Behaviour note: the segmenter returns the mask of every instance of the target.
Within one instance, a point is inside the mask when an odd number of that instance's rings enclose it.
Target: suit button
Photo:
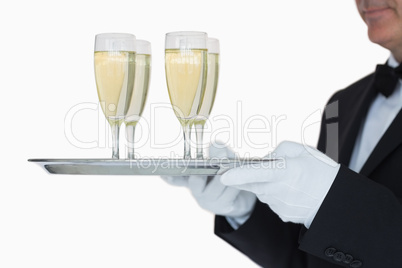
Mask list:
[[[353,256],[349,254],[345,254],[345,259],[342,261],[346,264],[350,264],[353,260]]]
[[[345,260],[345,254],[342,252],[338,252],[340,251],[336,252],[333,256],[333,259],[336,261],[340,262]]]
[[[334,248],[327,248],[325,251],[325,255],[328,257],[333,257],[336,252],[336,249]]]
[[[350,263],[350,267],[354,268],[358,268],[362,266],[362,262],[358,260],[356,260]]]

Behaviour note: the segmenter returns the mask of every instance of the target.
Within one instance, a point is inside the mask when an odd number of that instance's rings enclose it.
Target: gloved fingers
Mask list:
[[[240,190],[233,187],[226,187],[219,201],[226,203],[229,210],[226,214],[226,216],[235,217],[243,217],[251,213],[257,199],[256,195],[250,192]]]
[[[236,189],[250,192],[258,196],[261,195],[265,195],[266,193],[266,189],[270,187],[268,187],[270,183],[262,182],[258,182],[254,183],[247,183],[235,185],[232,185],[231,187]]]
[[[235,201],[238,197],[241,191],[240,189],[234,187],[230,187],[224,186],[226,188],[224,188],[220,197],[220,199],[222,202],[229,203],[229,202],[234,203]]]
[[[169,184],[176,186],[188,186],[188,176],[161,176],[161,178]]]
[[[252,192],[243,191],[233,187],[225,187],[222,193],[216,200],[210,199],[208,203],[212,207],[211,209],[214,213],[218,215],[222,215],[232,217],[243,217],[246,215],[250,214],[253,208],[257,198]]]
[[[207,184],[205,187],[203,194],[207,196],[211,200],[215,200],[219,198],[224,192],[226,188],[229,188],[227,186],[222,184],[220,181],[220,176],[213,176],[211,180],[207,180]]]
[[[266,182],[271,182],[275,180],[279,180],[283,175],[286,169],[282,168],[270,167],[265,165],[262,163],[260,164],[255,164],[245,165],[240,167],[234,168],[224,173],[221,177],[221,183],[228,186],[238,186],[244,184],[248,184]]]
[[[213,141],[209,146],[209,154],[210,158],[220,159],[223,158],[233,159],[235,158],[235,154],[232,149],[231,149],[224,144],[223,142],[219,141]]]
[[[235,206],[242,208],[245,208],[242,210],[246,210],[250,211],[250,208],[254,207],[254,205],[257,199],[257,197],[254,193],[246,191],[240,191],[237,195],[235,201]],[[230,189],[235,189],[232,187],[227,187]]]
[[[317,149],[305,144],[301,144],[293,142],[287,141],[283,141],[285,142],[280,143],[276,149],[269,156],[273,158],[278,157],[289,158],[293,158],[304,155],[308,155],[318,160],[323,163],[331,166],[334,167],[338,164],[329,157],[323,153],[317,150]]]
[[[296,157],[300,155],[305,149],[304,145],[297,143],[289,141],[284,141],[280,143],[273,152],[272,155],[276,157]]]
[[[206,176],[193,175],[188,178],[188,186],[194,196],[200,196],[204,191],[208,181],[208,177]]]
[[[294,188],[284,183],[275,184],[271,184],[261,185],[261,190],[256,190],[259,191],[258,198],[262,201],[271,204],[279,203],[286,207],[303,208],[310,208],[312,204],[317,203],[318,197],[312,196],[307,193],[301,191],[300,189]]]

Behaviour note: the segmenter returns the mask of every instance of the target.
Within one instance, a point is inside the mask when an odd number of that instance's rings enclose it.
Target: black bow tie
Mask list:
[[[381,93],[386,97],[390,96],[394,91],[396,88],[396,84],[397,86],[398,79],[402,79],[402,64],[397,67],[398,68],[392,68],[386,64],[384,65],[377,65],[377,66],[374,77],[374,86],[376,90],[376,91]]]

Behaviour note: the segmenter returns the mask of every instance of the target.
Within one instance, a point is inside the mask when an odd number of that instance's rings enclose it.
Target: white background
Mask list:
[[[168,185],[158,177],[100,176],[65,176],[51,175],[26,160],[30,158],[107,158],[112,153],[106,142],[107,135],[102,115],[95,110],[88,109],[76,114],[69,126],[76,138],[75,142],[66,136],[65,119],[73,107],[98,104],[93,69],[94,34],[105,32],[129,32],[152,43],[153,65],[151,85],[143,120],[152,123],[149,129],[145,127],[137,153],[144,157],[156,157],[182,153],[182,139],[168,148],[156,148],[155,144],[168,143],[181,137],[180,126],[172,111],[166,108],[159,110],[152,119],[151,105],[165,105],[169,102],[164,75],[164,34],[171,31],[186,30],[206,31],[212,37],[219,38],[221,43],[221,72],[217,97],[211,117],[225,115],[234,120],[233,137],[222,133],[221,138],[242,156],[263,156],[284,139],[315,144],[318,132],[317,116],[332,93],[374,70],[375,64],[385,62],[389,52],[368,41],[365,25],[361,20],[352,1],[291,0],[285,1],[152,0],[142,1],[82,1],[18,0],[8,2],[0,8],[1,89],[2,95],[0,108],[2,117],[1,137],[0,222],[0,267],[76,267],[257,267],[250,260],[213,234],[213,215],[200,209],[187,190]],[[264,133],[255,133],[245,137],[241,134],[247,120],[255,115],[272,122],[272,117],[287,117]],[[211,121],[211,131],[228,126],[219,121]],[[85,149],[76,145],[77,140],[84,142],[95,147]],[[264,127],[263,121],[254,121],[254,128]],[[265,145],[257,149],[256,144]]]

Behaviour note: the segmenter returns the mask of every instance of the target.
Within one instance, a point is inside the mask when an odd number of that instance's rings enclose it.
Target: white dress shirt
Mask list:
[[[349,165],[349,168],[357,172],[359,172],[375,147],[394,119],[402,107],[402,82],[400,78],[395,91],[387,98],[379,93],[371,105],[367,114],[366,119],[360,128],[354,147]],[[399,64],[392,55],[391,55],[388,61],[388,65],[394,68],[398,66]]]

